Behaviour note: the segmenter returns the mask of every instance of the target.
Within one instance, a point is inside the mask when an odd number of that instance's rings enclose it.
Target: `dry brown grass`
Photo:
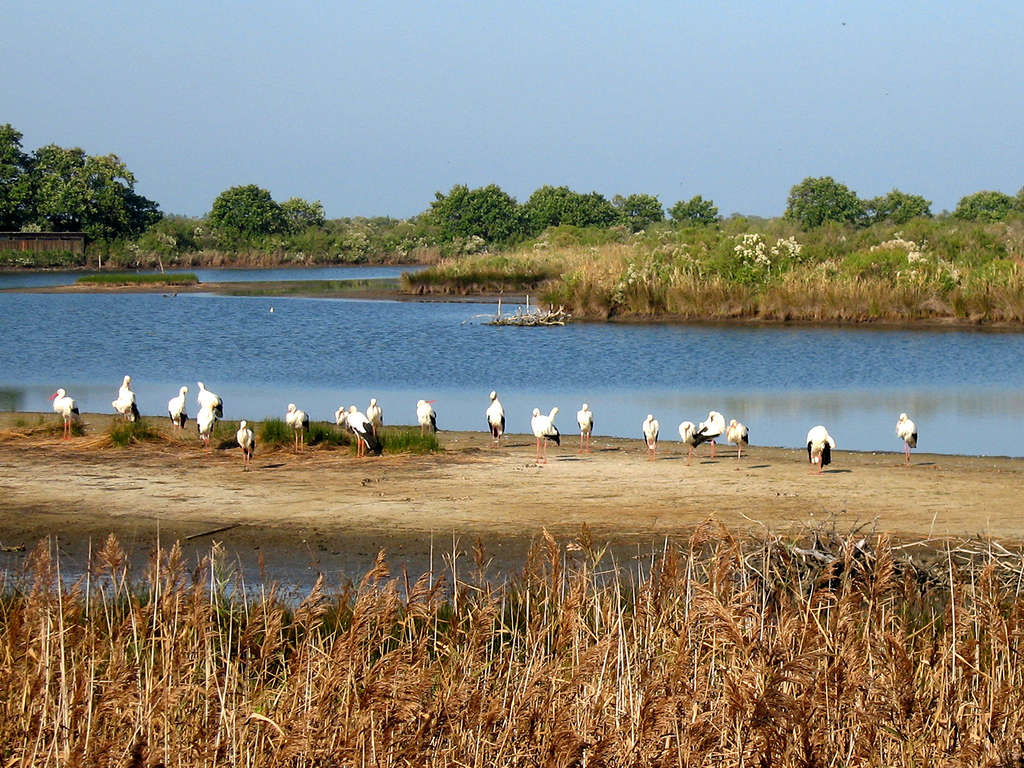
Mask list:
[[[516,580],[498,583],[489,573],[479,544],[470,562],[452,555],[443,578],[390,578],[383,553],[358,587],[327,591],[321,582],[299,603],[286,601],[275,586],[241,586],[216,546],[199,569],[189,575],[178,548],[156,552],[142,581],[133,582],[118,542],[108,539],[89,574],[70,587],[61,580],[60,563],[41,545],[25,578],[7,582],[0,606],[0,761],[4,765],[260,766],[413,765],[819,766],[1020,765],[1024,725],[1024,560],[993,542],[949,543],[914,562],[885,538],[816,538],[802,546],[773,537],[742,541],[710,522],[696,532],[686,548],[627,563],[611,563],[585,532],[564,548],[545,532]]]

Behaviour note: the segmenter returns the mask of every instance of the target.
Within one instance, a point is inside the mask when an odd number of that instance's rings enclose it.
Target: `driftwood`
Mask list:
[[[572,319],[572,315],[561,306],[556,309],[549,307],[546,311],[536,306],[531,307],[527,296],[526,307],[518,306],[512,314],[502,314],[501,299],[499,299],[496,315],[477,315],[476,318],[488,318],[486,325],[501,326],[535,327],[546,326],[563,326]]]

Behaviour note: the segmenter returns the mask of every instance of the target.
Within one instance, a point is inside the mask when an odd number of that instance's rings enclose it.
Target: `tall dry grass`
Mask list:
[[[36,549],[26,578],[7,582],[0,603],[0,760],[4,765],[259,766],[418,765],[529,766],[824,766],[1021,765],[1024,728],[1024,559],[995,543],[951,543],[915,563],[885,538],[741,539],[708,522],[684,546],[626,563],[616,563],[584,533],[564,547],[545,533],[515,580],[496,581],[478,544],[470,560],[452,556],[442,577],[390,578],[383,553],[358,586],[328,590],[321,582],[296,605],[272,585],[241,585],[217,548],[193,573],[176,546],[156,553],[141,581],[133,580],[118,542],[108,539],[87,576],[68,587],[47,547]]]

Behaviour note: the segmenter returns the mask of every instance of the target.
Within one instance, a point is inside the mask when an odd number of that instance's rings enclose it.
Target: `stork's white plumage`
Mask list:
[[[911,449],[916,448],[918,437],[918,431],[915,422],[910,419],[906,413],[901,413],[896,426],[897,435],[904,441],[905,447],[906,466],[910,466],[910,459]]]
[[[357,457],[364,457],[368,451],[376,455],[382,454],[382,446],[373,425],[368,416],[358,411],[357,406],[351,405],[346,418],[346,426],[356,438],[357,450]]]
[[[345,406],[340,406],[335,412],[335,424],[347,429],[347,421],[348,411]]]
[[[182,429],[187,421],[187,412],[186,397],[188,390],[187,386],[182,386],[179,390],[179,394],[168,401],[168,411],[170,419],[177,429]]]
[[[217,419],[215,408],[201,408],[196,416],[196,422],[199,436],[206,448],[210,448],[210,442]]]
[[[236,433],[236,439],[243,452],[243,469],[248,471],[255,451],[255,438],[252,430],[247,427],[247,420],[242,420]]]
[[[710,442],[711,450],[711,457],[714,458],[715,454],[716,439],[722,435],[726,428],[724,417],[720,412],[713,411],[709,411],[707,419],[698,425],[695,434],[695,446],[705,442]]]
[[[62,388],[58,388],[51,397],[54,412],[61,416],[63,420],[63,439],[66,440],[70,439],[72,421],[78,418],[79,414],[79,410],[74,399],[67,395],[66,390]]]
[[[739,459],[743,448],[749,445],[749,429],[743,424],[734,419],[731,419],[727,431],[727,438],[729,442],[737,446],[737,459]]]
[[[560,434],[554,423],[554,419],[559,409],[555,406],[547,416],[543,415],[537,407],[533,409],[531,421],[531,429],[537,441],[537,448],[536,461],[546,463],[546,450],[547,440],[560,445]]]
[[[505,426],[505,416],[503,407],[497,395],[496,391],[491,391],[489,396],[490,403],[485,412],[485,416],[492,439],[492,445],[496,446],[500,444],[500,438],[504,432]]]
[[[136,402],[136,397],[131,388],[131,376],[125,375],[121,386],[118,391],[117,398],[112,403],[114,410],[121,415],[125,420],[133,422],[139,418],[139,411]]]
[[[658,420],[654,418],[652,414],[648,414],[642,425],[642,431],[646,445],[649,459],[654,460],[656,457],[656,450],[660,426]]]
[[[437,433],[436,413],[431,404],[432,401],[427,401],[422,399],[417,402],[417,419],[421,429],[422,436],[428,428],[433,433]]]
[[[831,464],[831,453],[836,447],[836,442],[824,426],[818,425],[811,428],[807,435],[807,449],[809,462],[817,467],[817,474],[821,474],[823,466]]]
[[[213,409],[218,419],[223,417],[223,401],[221,397],[213,392],[207,389],[203,382],[199,381],[197,384],[198,388],[197,397],[197,401],[200,408],[209,407]]]
[[[294,432],[294,450],[297,452],[304,450],[305,442],[305,434],[309,427],[309,417],[305,412],[297,408],[294,403],[288,403],[287,410],[285,418],[286,424],[292,428]]]
[[[579,452],[590,451],[590,443],[594,422],[594,416],[587,403],[583,403],[580,410],[577,413],[577,421],[580,431],[580,439]]]
[[[688,446],[687,464],[689,464],[695,448],[698,443],[696,436],[697,427],[690,421],[684,421],[680,424],[678,429],[682,442]]]
[[[375,435],[379,435],[379,431],[383,425],[383,417],[381,409],[376,398],[371,398],[366,412],[366,416],[372,426],[373,431]]]

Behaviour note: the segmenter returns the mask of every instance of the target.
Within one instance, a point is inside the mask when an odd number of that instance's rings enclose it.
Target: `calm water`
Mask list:
[[[416,399],[434,399],[441,429],[483,429],[488,391],[496,387],[505,406],[509,432],[528,432],[531,408],[561,407],[556,421],[565,435],[575,432],[575,412],[585,399],[596,413],[596,433],[638,437],[643,417],[650,411],[661,421],[663,438],[678,439],[677,426],[684,418],[698,423],[712,407],[749,424],[753,443],[799,447],[811,425],[826,423],[842,450],[901,450],[893,428],[901,409],[918,421],[922,451],[1024,456],[1018,437],[1024,430],[1024,334],[959,331],[894,331],[581,324],[545,329],[492,328],[469,320],[474,314],[494,311],[491,305],[311,299],[236,298],[194,294],[60,295],[0,294],[2,370],[0,374],[0,408],[48,411],[48,397],[58,385],[67,388],[85,411],[108,412],[123,374],[131,374],[142,413],[164,416],[167,400],[185,383],[193,416],[197,379],[224,397],[226,419],[282,417],[288,402],[295,402],[315,419],[330,419],[338,406],[380,399],[386,423],[414,423]]]
[[[317,280],[335,280],[397,278],[405,271],[416,271],[425,267],[419,266],[332,266],[328,267],[260,269],[203,269],[169,270],[165,274],[191,273],[196,275],[200,282],[251,282]],[[46,287],[74,284],[80,277],[96,272],[79,270],[74,271],[22,272],[0,272],[0,289]],[[138,274],[156,274],[158,270],[140,270],[131,272]]]

